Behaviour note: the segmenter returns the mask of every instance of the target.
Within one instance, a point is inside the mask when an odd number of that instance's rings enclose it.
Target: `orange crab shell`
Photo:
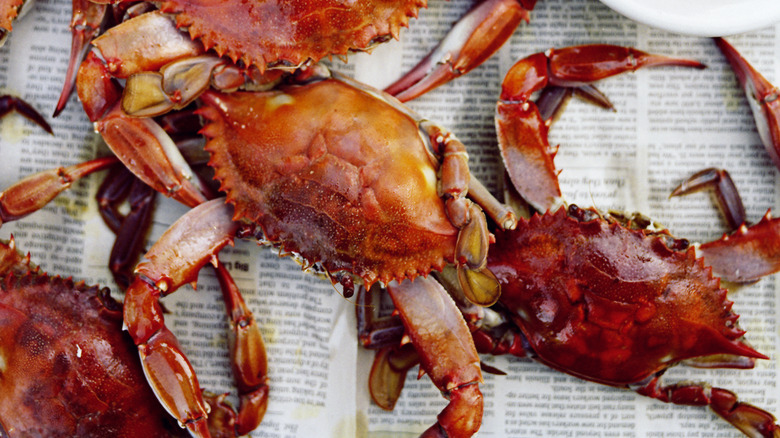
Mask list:
[[[496,232],[496,244],[490,248],[488,266],[496,275],[502,287],[501,304],[507,308],[540,359],[552,367],[588,380],[618,386],[640,382],[680,360],[720,354],[765,358],[742,341],[743,331],[736,326],[737,315],[731,311],[732,302],[726,300],[726,291],[700,259],[695,259],[693,248],[683,251],[669,250],[663,237],[646,235],[644,231],[627,229],[616,223],[603,220],[593,212],[575,209],[579,217],[571,217],[563,207],[555,213],[520,221],[515,231]]]
[[[209,139],[206,148],[212,155],[211,164],[229,203],[235,204],[235,219],[259,223],[270,241],[280,243],[283,248],[301,255],[310,262],[320,261],[329,272],[345,270],[361,277],[368,283],[426,275],[433,269],[440,270],[447,261],[453,261],[458,231],[447,218],[442,200],[437,193],[437,165],[422,141],[416,121],[382,99],[337,80],[331,79],[269,92],[221,94],[207,91],[201,98],[205,106],[199,111],[209,121],[202,133]]]
[[[213,48],[220,56],[226,55],[234,61],[240,60],[249,65],[255,65],[262,70],[268,65],[278,64],[296,66],[309,59],[316,61],[333,54],[342,55],[351,50],[369,49],[372,43],[385,36],[397,38],[400,28],[407,26],[410,17],[416,17],[418,10],[427,6],[427,0],[360,0],[347,2],[342,0],[261,0],[247,1],[167,0],[161,6],[161,11],[175,14],[177,27],[188,28],[191,38],[201,41],[207,49]]]
[[[100,289],[58,277],[50,277],[29,266],[29,258],[20,256],[12,245],[0,244],[0,268],[4,274],[0,280],[0,358],[3,364],[0,380],[0,423],[11,438],[18,436],[65,436],[162,437],[181,436],[182,431],[161,407],[147,385],[131,340],[122,330],[122,307]]]
[[[12,22],[17,16],[19,8],[21,7],[24,1],[22,0],[0,0],[0,28],[5,29],[9,31],[12,30]]]

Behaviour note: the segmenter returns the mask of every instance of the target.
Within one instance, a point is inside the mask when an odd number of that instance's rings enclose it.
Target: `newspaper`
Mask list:
[[[497,195],[502,191],[502,167],[496,144],[493,117],[503,75],[517,59],[551,48],[590,43],[607,43],[634,46],[641,50],[698,59],[710,67],[704,71],[679,68],[649,69],[605,80],[598,86],[615,104],[616,112],[606,111],[574,99],[550,132],[551,144],[561,144],[556,159],[565,200],[583,206],[642,212],[667,226],[675,235],[697,241],[716,240],[727,228],[707,192],[669,200],[670,190],[695,171],[711,166],[727,168],[742,192],[749,219],[754,222],[778,202],[778,174],[760,142],[747,102],[724,58],[709,39],[681,36],[635,24],[593,0],[542,0],[502,51],[473,72],[410,103],[418,113],[451,129],[468,147],[472,171]],[[353,299],[346,299],[329,282],[303,271],[295,260],[242,240],[221,253],[261,326],[269,356],[270,399],[268,413],[252,437],[379,437],[416,436],[427,428],[446,403],[427,377],[417,380],[417,370],[411,370],[402,396],[393,412],[385,412],[372,404],[365,385],[373,353],[357,346]],[[674,406],[618,389],[579,380],[527,359],[483,356],[484,363],[507,372],[507,376],[484,375],[485,414],[479,436],[507,437],[554,436],[624,437],[733,437],[741,434],[705,408]],[[0,229],[0,239],[14,235],[20,248],[48,271],[111,287],[115,296],[122,297],[106,267],[113,235],[101,222],[94,196],[102,178],[101,174],[79,182],[43,210]],[[28,16],[17,23],[7,44],[0,51],[0,92],[20,96],[50,114],[56,102],[69,55],[69,3],[39,0]],[[737,392],[742,399],[773,412],[780,412],[778,381],[778,279],[775,275],[750,286],[728,286],[752,346],[771,357],[751,370],[703,370],[676,366],[665,375],[666,381],[705,381]],[[51,121],[55,136],[50,136],[17,115],[0,120],[0,152],[3,158],[0,186],[5,187],[31,173],[108,154],[74,97],[63,114]],[[167,323],[180,339],[205,388],[221,393],[233,390],[226,344],[227,326],[216,279],[210,270],[203,269],[195,292],[189,286],[163,299]],[[389,84],[420,59],[471,5],[471,1],[432,2],[397,40],[378,47],[373,53],[352,56],[346,64],[334,59],[332,68],[380,88]],[[780,84],[780,25],[729,39],[770,81]],[[160,196],[148,246],[187,208]]]

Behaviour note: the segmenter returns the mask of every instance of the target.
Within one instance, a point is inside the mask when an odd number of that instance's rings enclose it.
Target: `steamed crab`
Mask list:
[[[26,436],[130,436],[167,437],[181,435],[181,430],[161,408],[146,384],[131,341],[121,330],[122,320],[121,305],[112,299],[106,290],[43,273],[16,250],[13,239],[8,244],[0,243],[0,355],[4,363],[0,376],[0,435],[11,438]]]

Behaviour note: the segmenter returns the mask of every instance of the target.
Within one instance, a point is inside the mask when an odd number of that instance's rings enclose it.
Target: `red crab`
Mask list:
[[[261,225],[264,238],[288,251],[302,255],[308,265],[316,262],[348,287],[354,275],[366,283],[412,280],[455,261],[460,267],[461,279],[472,300],[489,305],[499,294],[491,274],[483,268],[489,238],[483,213],[466,195],[478,202],[498,223],[511,228],[515,218],[469,175],[464,146],[451,134],[411,112],[390,97],[316,67],[303,69],[270,91],[223,93],[216,89],[240,86],[252,72],[219,58],[189,51],[192,43],[158,13],[147,13],[107,31],[94,42],[108,63],[108,67],[91,54],[81,66],[77,83],[80,99],[98,131],[123,162],[149,185],[193,207],[208,198],[183,175],[184,160],[164,158],[176,151],[167,135],[149,116],[180,108],[197,98],[201,106],[198,113],[209,122],[203,129],[216,177],[234,210],[206,206],[203,215],[223,225],[210,231],[217,243],[187,252],[204,264],[235,232],[232,221]],[[125,307],[127,327],[141,349],[152,348],[157,355],[182,355],[172,344],[148,340],[158,329],[168,337],[156,299],[163,291],[172,291],[194,272],[192,266],[181,266],[162,256],[147,273],[142,267],[126,295]],[[476,357],[472,346],[463,366],[454,363],[437,372],[449,376],[440,383],[449,389],[461,388],[463,402],[454,404],[473,418],[467,423],[452,420],[442,425],[443,429],[461,427],[470,435],[479,425],[482,411],[467,406],[482,406],[476,383],[481,378],[472,361]],[[198,398],[196,380],[187,385],[154,385],[170,412],[196,434],[205,436],[205,410]],[[158,33],[159,49],[150,54],[146,47],[124,50],[125,32],[136,32],[140,23],[168,26],[169,31]],[[149,375],[171,372],[179,365],[174,360],[153,362],[152,358],[143,361]],[[128,78],[122,101],[109,72],[112,70]],[[450,344],[452,329],[435,330],[440,340],[420,339],[438,346]],[[423,297],[431,289],[422,278],[412,283]],[[164,251],[175,250],[175,243],[157,243]],[[185,406],[171,401],[176,397],[193,401]],[[181,53],[201,56],[179,59]],[[463,323],[459,333],[467,335]]]
[[[31,264],[29,258],[18,254],[12,239],[9,244],[0,243],[0,355],[3,365],[0,381],[0,434],[5,437],[64,436],[133,436],[166,437],[180,435],[180,429],[163,410],[147,386],[131,340],[122,331],[122,306],[111,298],[106,290],[47,275]]]

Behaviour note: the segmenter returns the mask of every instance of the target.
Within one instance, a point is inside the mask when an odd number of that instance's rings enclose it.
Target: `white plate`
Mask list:
[[[780,0],[599,0],[609,7],[631,19],[650,26],[678,33],[699,36],[725,36],[759,29],[780,22]]]

